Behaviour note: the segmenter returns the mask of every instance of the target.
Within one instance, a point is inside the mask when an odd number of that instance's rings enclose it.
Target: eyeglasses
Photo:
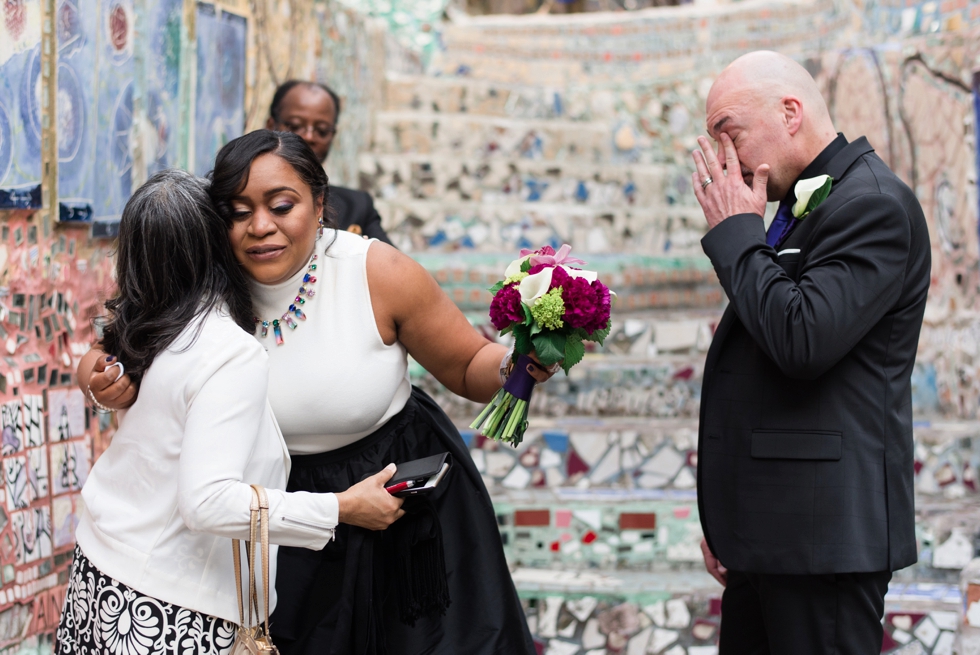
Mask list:
[[[309,124],[304,122],[294,121],[279,124],[286,130],[304,138],[311,133],[320,139],[325,140],[334,135],[336,131],[335,127],[326,123]]]

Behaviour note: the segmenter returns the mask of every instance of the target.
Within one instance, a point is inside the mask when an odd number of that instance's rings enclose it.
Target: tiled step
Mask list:
[[[552,655],[646,655],[716,655],[721,621],[721,587],[705,574],[687,573],[678,574],[595,571],[570,573],[558,570],[518,569],[513,573],[540,652]],[[956,632],[960,624],[961,594],[955,585],[892,582],[885,597],[883,654],[951,655]]]

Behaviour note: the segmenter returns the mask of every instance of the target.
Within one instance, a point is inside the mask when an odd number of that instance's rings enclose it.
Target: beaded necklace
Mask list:
[[[302,310],[302,305],[306,304],[306,299],[312,299],[316,291],[306,286],[315,284],[317,279],[314,274],[317,268],[316,261],[319,255],[313,254],[307,271],[304,275],[302,284],[297,295],[286,311],[280,318],[270,321],[254,317],[256,324],[261,326],[261,337],[265,339],[268,335],[268,330],[271,322],[277,346],[285,344],[282,334],[281,322],[285,322],[287,326],[294,330],[298,327],[298,323],[292,318],[291,313],[301,320],[306,320],[306,315]]]

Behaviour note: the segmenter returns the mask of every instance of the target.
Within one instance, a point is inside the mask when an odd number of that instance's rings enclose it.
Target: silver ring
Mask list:
[[[701,186],[702,186],[702,190],[706,189],[706,188],[709,184],[713,183],[713,179],[709,176],[709,177],[702,181]]]

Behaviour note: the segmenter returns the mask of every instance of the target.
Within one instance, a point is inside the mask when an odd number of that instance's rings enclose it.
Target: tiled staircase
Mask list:
[[[569,243],[617,294],[610,337],[567,376],[561,373],[534,392],[530,431],[519,449],[492,442],[466,428],[480,408],[449,393],[417,366],[412,379],[436,397],[460,427],[496,504],[501,535],[541,653],[553,655],[714,655],[717,651],[721,588],[704,572],[699,546],[701,535],[696,498],[697,424],[704,356],[726,299],[698,242],[705,226],[689,188],[687,165],[691,122],[699,121],[705,90],[697,74],[684,78],[668,66],[661,85],[610,85],[596,75],[572,81],[555,67],[518,71],[501,28],[483,49],[460,28],[451,30],[440,76],[388,75],[384,110],[375,117],[374,148],[360,158],[361,186],[372,191],[393,241],[429,269],[447,292],[489,338],[495,335],[486,315],[490,288],[520,248]],[[980,517],[974,506],[980,486],[980,428],[974,424],[921,424],[917,431],[921,564],[897,574],[888,598],[884,652],[950,654],[959,619],[958,571],[972,555]],[[801,8],[821,16],[828,5],[816,3]],[[642,131],[620,116],[641,115]]]

